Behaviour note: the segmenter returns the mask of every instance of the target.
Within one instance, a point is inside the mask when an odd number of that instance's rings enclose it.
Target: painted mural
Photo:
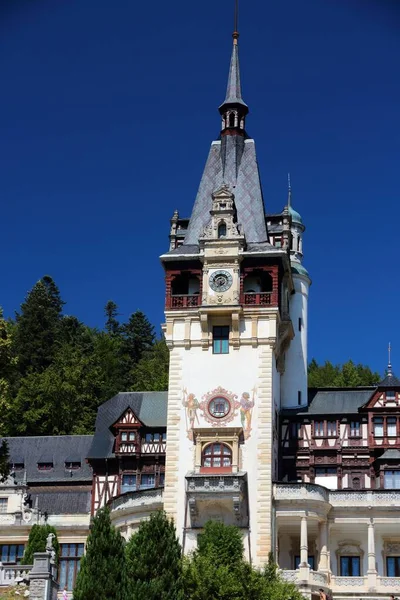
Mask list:
[[[214,427],[225,426],[233,421],[239,415],[244,434],[244,440],[249,439],[252,428],[252,415],[255,404],[256,388],[251,389],[251,393],[247,392],[243,392],[239,400],[239,395],[220,386],[203,395],[200,403],[194,393],[188,393],[186,388],[183,389],[183,397],[182,404],[185,409],[186,429],[188,439],[193,440],[193,432],[195,427],[200,425],[200,419],[205,421]]]

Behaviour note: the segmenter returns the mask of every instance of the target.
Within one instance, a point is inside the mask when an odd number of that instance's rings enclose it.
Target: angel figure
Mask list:
[[[199,403],[194,394],[190,392],[188,395],[186,387],[183,390],[183,399],[182,404],[186,409],[186,426],[188,434],[189,439],[193,439],[193,430],[195,423],[195,421],[199,422],[197,411],[199,407]]]

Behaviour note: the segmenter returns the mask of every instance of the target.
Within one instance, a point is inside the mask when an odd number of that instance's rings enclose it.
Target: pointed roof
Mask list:
[[[220,110],[228,104],[240,104],[248,110],[248,108],[242,97],[240,73],[239,61],[238,40],[239,35],[236,31],[233,35],[234,40],[230,64],[226,94],[225,100],[220,107]]]
[[[391,369],[389,369],[387,374],[382,381],[379,382],[378,387],[379,388],[383,387],[388,388],[400,387],[400,380],[392,373]]]

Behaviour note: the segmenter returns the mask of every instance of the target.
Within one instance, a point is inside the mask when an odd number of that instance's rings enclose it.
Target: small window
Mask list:
[[[160,486],[164,486],[165,484],[165,474],[163,471],[161,474],[160,472],[159,479],[159,484]]]
[[[131,473],[129,474],[125,474],[122,476],[122,480],[121,493],[124,493],[137,490],[136,489],[136,475],[135,473]]]
[[[391,556],[386,558],[386,563],[387,577],[400,577],[400,556]]]
[[[158,442],[156,443],[160,442],[160,434],[158,433],[154,433],[153,438],[154,442]]]
[[[77,462],[70,461],[66,461],[65,464],[65,468],[68,470],[77,470],[81,468],[81,462],[75,461]]]
[[[213,329],[213,354],[225,354],[229,353],[229,326],[214,326]]]
[[[134,432],[129,432],[128,434],[128,438],[129,442],[134,442],[136,439],[136,433]]]
[[[298,320],[298,329],[300,333],[302,329],[302,319],[301,316]]]
[[[396,437],[397,435],[397,418],[395,417],[388,417],[387,420],[387,436],[390,437]]]
[[[218,238],[225,238],[227,233],[227,228],[225,223],[223,222],[221,222],[218,227]]]
[[[132,431],[122,431],[121,434],[121,442],[127,443],[128,442],[135,442],[136,438],[136,432]]]
[[[53,469],[53,463],[51,462],[38,462],[38,470],[47,471],[49,471]]]
[[[393,390],[389,390],[387,391],[386,392],[386,399],[394,400],[396,396],[395,391]]]
[[[20,471],[24,470],[24,463],[12,463],[11,467],[14,472],[16,471]]]
[[[302,401],[302,393],[299,389],[298,394],[298,405],[301,405]]]
[[[218,443],[215,443],[207,445],[203,451],[202,462],[202,466],[208,468],[212,468],[231,467],[232,463],[232,453],[230,448],[226,444]]]
[[[24,544],[1,544],[1,563],[12,564],[21,564],[24,552]]]
[[[315,421],[314,424],[314,433],[315,437],[323,437],[324,435],[324,422],[322,421]]]
[[[360,577],[360,556],[340,556],[340,576],[351,576]]]
[[[145,436],[145,440],[147,443],[151,443],[153,440],[153,434],[151,433],[146,433]]]
[[[377,437],[383,437],[384,432],[383,429],[383,418],[377,417],[373,419],[374,436]]]
[[[384,488],[387,489],[400,489],[400,470],[385,470],[384,473]]]
[[[164,432],[162,434],[162,441],[165,442],[167,438],[167,434],[168,433]]]
[[[350,437],[360,437],[360,422],[356,421],[351,421],[350,424]]]
[[[121,440],[122,442],[126,442],[128,438],[128,436],[127,432],[121,432]]]
[[[153,488],[155,487],[155,475],[153,474],[143,474],[141,477],[141,484],[140,489],[144,489]]]
[[[275,247],[279,248],[282,247],[282,239],[280,237],[276,237],[274,240],[274,243]]]
[[[327,436],[330,437],[335,437],[337,434],[337,425],[336,421],[328,421],[327,424]]]
[[[290,438],[293,439],[297,439],[300,437],[301,433],[301,423],[293,422],[289,424],[289,430]]]
[[[326,477],[333,476],[337,475],[337,471],[336,467],[318,467],[315,469],[315,473],[316,477]]]
[[[3,513],[7,513],[8,505],[8,498],[0,498],[0,513],[5,514]]]

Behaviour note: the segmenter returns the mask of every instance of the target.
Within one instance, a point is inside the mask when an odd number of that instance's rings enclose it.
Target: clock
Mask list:
[[[231,287],[233,279],[231,274],[228,271],[220,270],[213,273],[210,277],[209,282],[211,289],[217,292],[223,292],[227,290]]]

